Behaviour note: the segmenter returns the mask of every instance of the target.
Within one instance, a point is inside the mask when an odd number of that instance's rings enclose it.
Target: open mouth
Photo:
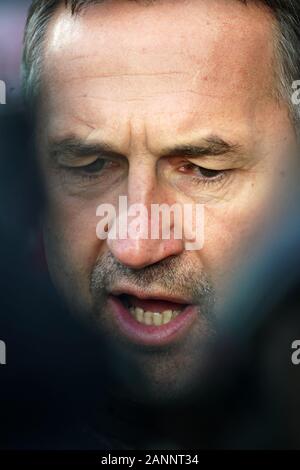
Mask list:
[[[134,319],[140,323],[149,326],[153,325],[156,326],[166,325],[176,318],[187,306],[187,304],[182,304],[160,300],[152,299],[140,299],[131,295],[123,294],[118,297],[126,309],[127,308]]]
[[[194,321],[199,313],[196,305],[188,304],[184,300],[167,298],[151,297],[144,296],[139,292],[136,296],[132,293],[118,292],[109,296],[108,302],[115,324],[120,332],[130,340],[136,343],[146,345],[165,345],[182,336],[183,334]]]

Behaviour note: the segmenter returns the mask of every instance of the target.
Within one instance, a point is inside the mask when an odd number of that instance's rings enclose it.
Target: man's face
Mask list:
[[[283,175],[290,164],[286,149],[295,137],[286,107],[275,99],[273,19],[267,11],[251,4],[246,6],[236,1],[193,0],[186,2],[161,1],[148,6],[136,2],[110,1],[88,7],[80,16],[73,16],[63,7],[58,10],[49,27],[45,45],[40,110],[40,154],[48,195],[48,205],[44,232],[47,257],[53,281],[73,309],[93,314],[102,331],[119,350],[141,374],[150,396],[167,398],[187,388],[202,368],[202,346],[214,333],[213,304],[221,300],[221,287],[238,264],[238,254],[248,246],[268,214]],[[140,203],[149,209],[152,204],[204,204],[204,245],[201,250],[186,251],[185,240],[132,238],[100,241],[96,234],[98,205],[108,203],[118,207],[119,196],[127,196],[128,204]]]

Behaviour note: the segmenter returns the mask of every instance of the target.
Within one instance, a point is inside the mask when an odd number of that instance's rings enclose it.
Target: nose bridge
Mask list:
[[[145,151],[133,156],[130,162],[129,169],[127,191],[128,203],[129,205],[138,203],[143,205],[148,208],[158,195],[158,184],[156,172],[156,162],[154,157]]]
[[[147,127],[145,119],[135,117],[130,120],[130,128],[129,132],[130,136],[130,149],[129,168],[127,194],[128,200],[128,204],[144,204],[147,208],[153,198],[157,181],[156,180],[156,158],[150,151],[148,147]]]
[[[183,250],[183,240],[174,240],[172,236],[167,239],[162,239],[159,231],[159,237],[152,238],[152,204],[170,203],[170,197],[158,181],[156,169],[157,158],[145,150],[131,155],[129,167],[127,190],[127,234],[125,238],[118,237],[114,240],[108,240],[108,244],[109,248],[115,257],[122,263],[133,268],[138,269],[158,262],[163,259],[178,254]]]

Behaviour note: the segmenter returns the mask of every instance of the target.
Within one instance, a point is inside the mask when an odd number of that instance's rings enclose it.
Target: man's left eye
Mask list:
[[[182,165],[179,169],[180,172],[193,174],[193,175],[209,179],[211,179],[215,178],[219,176],[224,172],[221,170],[208,169],[197,165],[192,163],[189,163],[185,165]]]
[[[218,170],[207,169],[202,167],[197,167],[198,174],[206,178],[214,178],[222,174],[222,171]]]

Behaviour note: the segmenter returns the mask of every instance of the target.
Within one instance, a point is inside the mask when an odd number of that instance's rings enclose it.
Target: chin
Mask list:
[[[183,351],[139,351],[133,350],[124,354],[124,351],[118,361],[118,367],[115,367],[112,371],[114,387],[112,390],[112,394],[122,395],[123,399],[146,405],[168,406],[189,401],[197,389],[205,380],[206,369],[204,361],[201,362],[197,356],[192,357],[184,355]]]

